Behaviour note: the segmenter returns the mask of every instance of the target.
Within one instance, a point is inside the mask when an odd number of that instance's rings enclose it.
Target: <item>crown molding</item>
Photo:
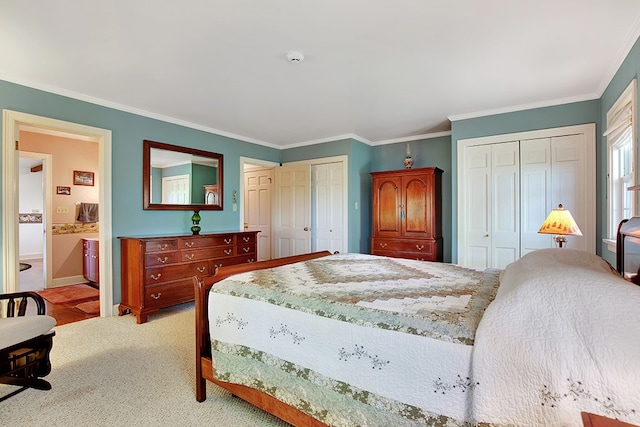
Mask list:
[[[451,122],[494,115],[503,114],[527,110],[554,106],[598,99],[601,96],[595,93],[592,93],[574,97],[570,97],[544,101],[501,108],[470,113],[451,115],[447,117]]]

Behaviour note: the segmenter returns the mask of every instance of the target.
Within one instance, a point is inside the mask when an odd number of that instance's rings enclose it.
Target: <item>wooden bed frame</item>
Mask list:
[[[208,302],[209,290],[218,282],[232,275],[240,273],[279,266],[324,257],[332,254],[327,251],[323,251],[247,264],[236,265],[217,269],[214,276],[204,277],[194,277],[195,295],[196,359],[196,398],[199,403],[206,399],[206,384],[207,380],[227,390],[234,395],[295,426],[309,426],[318,427],[326,425],[307,414],[278,400],[272,396],[246,386],[217,380],[213,376],[213,368],[208,320]]]

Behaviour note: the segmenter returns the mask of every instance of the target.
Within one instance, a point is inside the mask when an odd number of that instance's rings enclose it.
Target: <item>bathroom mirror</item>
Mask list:
[[[143,209],[148,210],[223,210],[223,154],[152,141],[143,140]]]

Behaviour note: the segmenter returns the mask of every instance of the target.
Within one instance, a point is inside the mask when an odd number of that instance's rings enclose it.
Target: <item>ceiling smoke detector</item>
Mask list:
[[[290,52],[288,53],[287,54],[287,60],[292,63],[298,63],[303,62],[304,58],[303,54],[299,52]]]

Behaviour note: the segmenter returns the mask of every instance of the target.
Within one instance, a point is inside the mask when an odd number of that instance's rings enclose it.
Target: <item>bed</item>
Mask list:
[[[534,251],[502,271],[490,269],[481,271],[450,264],[433,263],[360,254],[332,254],[324,252],[220,269],[213,278],[196,278],[196,399],[206,400],[206,381],[210,381],[292,424],[313,426],[408,425],[581,425],[581,412],[589,412],[640,425],[640,288],[621,278],[604,259],[584,252],[564,248]]]

